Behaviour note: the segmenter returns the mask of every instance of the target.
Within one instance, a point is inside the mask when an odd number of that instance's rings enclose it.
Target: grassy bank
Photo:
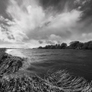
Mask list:
[[[0,60],[0,92],[91,92],[92,90],[92,83],[88,83],[84,78],[77,77],[70,75],[67,71],[63,70],[55,71],[57,72],[52,73],[52,71],[47,72],[47,74],[43,79],[41,78],[37,75],[25,69],[24,71],[23,68],[23,63],[26,62],[26,59],[18,57],[16,57],[9,55],[5,53]]]

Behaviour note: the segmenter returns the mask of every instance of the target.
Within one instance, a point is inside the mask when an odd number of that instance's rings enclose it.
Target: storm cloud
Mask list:
[[[30,47],[34,47],[42,45],[60,43],[65,42],[69,43],[71,41],[76,40],[83,41],[87,41],[92,39],[91,35],[92,33],[92,11],[91,13],[92,7],[92,1],[90,0],[25,0],[0,0],[0,40],[1,44],[4,43],[16,44],[20,46],[23,45],[25,48],[25,46]]]

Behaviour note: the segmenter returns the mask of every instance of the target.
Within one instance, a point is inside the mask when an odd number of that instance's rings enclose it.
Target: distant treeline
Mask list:
[[[44,47],[38,47],[38,49],[81,49],[92,50],[92,41],[84,42],[85,43],[77,41],[73,41],[71,42],[70,42],[69,46],[65,43],[52,45],[47,45]]]

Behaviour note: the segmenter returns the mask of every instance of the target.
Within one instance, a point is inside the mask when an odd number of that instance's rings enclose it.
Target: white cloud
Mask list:
[[[43,46],[47,45],[46,40],[42,40],[42,43],[41,43],[37,40],[33,40],[33,39],[29,41],[25,43],[24,42],[24,47],[27,48],[35,48],[41,46]]]
[[[12,19],[12,21],[4,18],[4,17],[1,16],[0,19],[1,23],[0,28],[1,26],[0,30],[0,35],[1,35],[0,39],[4,41],[15,42],[13,43],[18,42],[20,42],[24,40],[24,39],[28,39],[27,34],[25,33],[29,32],[39,26],[42,25],[43,19],[45,16],[45,14],[40,6],[38,6],[36,2],[33,1],[35,0],[28,0],[21,2],[21,6],[18,5],[18,2],[20,1],[15,0],[17,1],[13,0],[9,0],[9,4],[6,11],[7,11],[7,13]],[[7,25],[2,24],[4,23],[8,24]],[[24,9],[25,7],[25,11]],[[3,31],[4,29],[4,33]],[[2,26],[3,25],[3,28]]]
[[[77,10],[73,10],[70,12],[65,12],[58,15],[51,21],[50,27],[53,28],[51,27],[55,28],[59,28],[58,27],[62,28],[65,27],[69,28],[76,25],[76,24],[80,19],[82,12]]]
[[[90,33],[83,33],[81,37],[79,38],[83,41],[88,41],[92,39],[92,32]]]
[[[58,44],[62,42],[62,38],[60,36],[53,34],[52,33],[48,39],[48,41],[55,43],[53,44]]]
[[[40,26],[43,21],[43,19],[45,16],[45,14],[41,7],[35,4],[36,3],[32,4],[34,3],[30,4],[30,2],[28,6],[28,2],[26,5],[26,3],[24,4],[25,1],[24,0],[21,4],[21,7],[18,5],[16,1],[12,0],[10,0],[10,4],[7,9],[7,13],[10,14],[10,15],[13,19],[15,24],[14,24],[12,28],[20,28],[19,32],[20,31],[22,31],[26,33],[29,31],[31,31],[37,27]],[[29,0],[26,0],[27,3]],[[25,11],[24,9],[25,7]],[[16,13],[15,11],[16,9]]]
[[[27,38],[26,34],[19,30],[18,28],[14,27],[13,28],[13,24],[8,26],[9,25],[6,25],[2,23],[0,25],[0,40],[13,43],[17,42],[21,42],[24,38]],[[5,23],[8,24],[9,23],[10,25],[10,21],[7,20]],[[6,19],[5,18],[5,20],[6,20]]]

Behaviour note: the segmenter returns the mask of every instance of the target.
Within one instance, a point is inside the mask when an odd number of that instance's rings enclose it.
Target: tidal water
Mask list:
[[[92,51],[88,50],[90,51],[86,50],[69,50],[53,49],[16,49],[16,50],[11,52],[11,51],[8,50],[7,53],[8,53],[19,56],[23,57],[27,57],[29,60],[28,59],[29,63],[27,64],[29,64],[27,68],[28,71],[30,71],[34,72],[40,76],[43,77],[48,73],[46,72],[52,71],[54,72],[58,70],[67,70],[71,75],[83,77],[89,81],[91,81],[92,79]],[[14,53],[15,52],[17,53]]]

